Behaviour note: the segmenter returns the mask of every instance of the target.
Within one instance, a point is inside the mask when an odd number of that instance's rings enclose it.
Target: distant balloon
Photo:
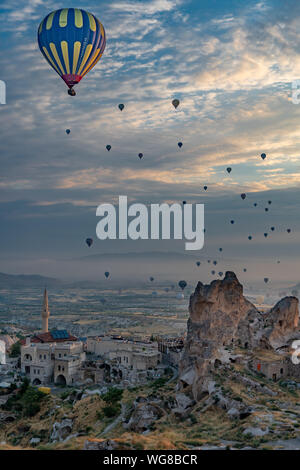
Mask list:
[[[157,296],[158,295],[156,291],[153,291],[152,294],[152,296]]]
[[[227,170],[228,173],[230,174],[232,170],[232,168],[230,167],[228,167]]]
[[[211,263],[211,260],[207,260],[208,263]]]
[[[211,273],[213,275],[215,275],[215,270],[212,270]]]
[[[93,239],[91,238],[87,238],[86,241],[86,245],[87,243],[88,247],[92,246],[93,242]]]
[[[187,282],[184,280],[182,280],[178,282],[179,287],[183,290],[184,290],[187,285]]]
[[[196,264],[198,267],[202,264],[201,263],[200,261],[197,261]]]
[[[271,227],[271,231],[275,231],[275,227]]]
[[[219,248],[219,251],[222,252],[223,250],[223,248]]]
[[[244,267],[243,272],[247,272],[247,269],[245,268]]]
[[[183,144],[182,142],[179,142],[178,145],[179,148],[182,148]]]
[[[204,187],[205,192],[208,188],[207,186],[204,186]]]
[[[138,155],[141,160],[143,157],[143,153],[139,153],[139,155]]]
[[[263,154],[262,152],[261,157],[263,160],[266,158],[266,154],[264,153]]]
[[[267,283],[268,283],[269,279],[270,278],[264,278],[264,282]]]
[[[173,105],[176,110],[178,106],[179,106],[180,102],[178,99],[174,99],[172,102],[172,106]]]
[[[244,194],[243,192],[241,195],[242,200],[245,200],[246,196],[245,192]]]
[[[110,275],[110,273],[108,272],[106,272],[104,273],[106,278],[108,278]]]
[[[125,105],[123,104],[119,104],[118,106],[121,112],[122,111],[123,111],[125,107]]]
[[[107,151],[110,151],[112,147],[110,146],[112,145],[107,145],[106,147]]]
[[[268,233],[264,233],[264,237],[267,238],[268,237]]]
[[[213,263],[216,267],[217,264],[217,261],[213,261]]]
[[[149,279],[152,283],[154,281],[154,277],[151,276]]]
[[[291,233],[291,229],[287,229],[287,233]]]
[[[270,201],[269,199],[268,204],[271,205],[272,203],[271,199]]]
[[[254,207],[257,207],[257,203],[254,203]]]
[[[270,210],[267,208],[265,208],[265,212],[268,212]]]
[[[231,220],[230,223],[233,224],[236,222],[233,220]]]
[[[183,203],[184,206],[186,203],[185,199],[182,203]]]
[[[223,272],[220,272],[218,273],[221,278],[223,276]]]
[[[252,236],[248,236],[248,239],[251,240],[252,240]]]
[[[71,131],[70,129],[66,129],[66,133],[69,135]]]
[[[184,300],[184,294],[183,293],[179,293],[176,295],[176,299],[179,300]]]

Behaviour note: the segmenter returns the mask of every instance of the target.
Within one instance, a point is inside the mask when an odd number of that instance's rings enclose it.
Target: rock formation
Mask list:
[[[190,298],[187,338],[179,368],[179,391],[184,393],[188,391],[191,398],[198,400],[204,394],[209,393],[212,372],[222,363],[229,363],[235,360],[230,357],[230,353],[237,345],[250,350],[257,348],[274,348],[283,345],[289,338],[297,336],[298,324],[298,300],[293,297],[286,297],[279,302],[265,315],[259,312],[254,305],[243,296],[243,288],[233,272],[227,272],[223,280],[215,280],[209,285],[204,285],[199,281],[194,293]]]

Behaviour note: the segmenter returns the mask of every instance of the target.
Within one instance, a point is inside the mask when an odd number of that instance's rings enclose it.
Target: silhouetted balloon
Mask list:
[[[123,104],[119,104],[118,106],[121,112],[122,110],[123,112],[123,110],[125,107],[125,105]]]
[[[110,151],[112,147],[110,146],[112,145],[107,145],[106,147],[107,151]]]
[[[179,287],[183,290],[184,290],[187,285],[187,284],[185,280],[182,280],[178,282]]]
[[[205,192],[208,188],[207,186],[204,186],[204,187]]]
[[[257,207],[257,203],[254,203],[254,207]]]
[[[275,227],[271,227],[271,231],[275,231]]]
[[[197,261],[196,264],[198,267],[202,264],[201,263],[200,261]]]
[[[222,252],[224,250],[221,248],[219,248],[219,251]]]
[[[139,155],[138,155],[141,160],[143,157],[143,153],[139,153]]]
[[[179,142],[178,145],[179,148],[182,148],[183,144],[182,142]]]
[[[230,174],[232,170],[232,168],[230,167],[228,167],[227,170],[228,173]]]
[[[252,236],[248,236],[248,239],[251,240],[252,240]]]
[[[216,267],[217,264],[217,261],[213,261],[213,263]]]
[[[263,160],[266,158],[266,154],[264,153],[263,154],[262,152],[261,157]]]
[[[264,278],[264,282],[267,283],[268,283],[269,279],[270,278]]]
[[[268,237],[268,233],[264,233],[264,237],[267,238]]]
[[[186,201],[181,202],[183,203],[184,206],[186,203]]]
[[[212,270],[211,273],[213,275],[215,275],[215,270]]]
[[[271,199],[270,201],[269,199],[268,204],[271,205],[272,203]]]
[[[86,244],[88,245],[89,248],[93,243],[93,239],[91,238],[87,238],[86,240]]]
[[[71,131],[70,129],[66,129],[66,133],[69,135]]]
[[[104,273],[106,278],[108,278],[110,275],[110,273],[108,272],[106,272]]]
[[[291,233],[291,229],[287,229],[287,233]]]
[[[208,263],[211,263],[211,260],[207,260]]]
[[[231,220],[230,223],[233,224],[236,222],[233,220]]]
[[[245,268],[244,267],[243,272],[247,272],[247,269]]]
[[[184,294],[182,293],[177,293],[176,298],[178,300],[184,300]]]
[[[245,200],[246,196],[245,192],[244,194],[243,192],[241,195],[242,200]]]
[[[179,106],[180,102],[178,99],[174,99],[172,102],[172,106],[173,105],[176,110],[178,106]]]
[[[268,212],[270,210],[267,208],[265,208],[265,212]]]
[[[220,277],[223,276],[223,272],[220,272],[218,273]]]
[[[151,276],[149,279],[152,283],[154,281],[154,277]]]

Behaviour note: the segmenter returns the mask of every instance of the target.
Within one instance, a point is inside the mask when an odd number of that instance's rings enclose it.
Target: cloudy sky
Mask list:
[[[164,251],[170,253],[185,255],[184,242],[122,241],[102,242],[96,239],[96,208],[101,202],[115,203],[120,195],[127,195],[131,202],[153,203],[186,201],[205,204],[206,233],[204,250],[194,255],[206,265],[200,275],[191,260],[190,280],[212,278],[207,259],[218,259],[217,271],[231,268],[239,273],[246,267],[245,281],[261,280],[268,276],[274,284],[299,282],[300,240],[299,204],[300,160],[300,106],[292,103],[292,82],[300,77],[300,5],[298,0],[243,1],[239,0],[151,0],[72,1],[12,0],[0,6],[1,76],[7,87],[7,105],[1,105],[0,200],[0,271],[12,273],[39,273],[65,277],[75,276],[71,261],[76,260],[76,275],[88,278],[103,272],[101,262],[92,268],[87,261],[77,262],[84,257],[103,253]],[[39,23],[49,12],[62,7],[78,7],[93,12],[104,25],[107,36],[107,46],[102,59],[77,87],[77,98],[68,97],[64,83],[45,61],[37,46],[36,36]],[[141,254],[141,263],[134,268],[141,277],[146,266]],[[83,242],[89,235],[96,240],[90,250]],[[170,103],[176,97],[182,101],[176,112]],[[170,269],[159,266],[159,276],[169,276]],[[176,267],[178,273],[187,262],[178,260]],[[119,102],[126,106],[122,114],[118,109]],[[113,147],[110,153],[105,150],[107,143]],[[246,192],[247,198],[242,202],[240,194]],[[268,155],[264,161],[260,158],[261,152]],[[225,171],[228,166],[233,167],[230,175]],[[179,141],[184,142],[181,151],[177,145]],[[139,161],[138,152],[145,154]],[[71,128],[69,137],[64,131]]]

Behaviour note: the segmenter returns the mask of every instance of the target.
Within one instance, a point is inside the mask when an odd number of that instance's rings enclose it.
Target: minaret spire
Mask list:
[[[42,313],[42,329],[43,333],[47,333],[48,331],[48,321],[50,314],[48,302],[48,295],[47,290],[45,287],[44,294],[43,304]]]

